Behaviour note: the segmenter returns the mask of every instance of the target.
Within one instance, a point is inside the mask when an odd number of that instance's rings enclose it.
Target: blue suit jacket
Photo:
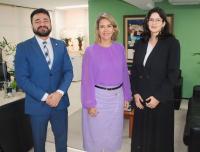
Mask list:
[[[41,100],[43,96],[46,92],[50,94],[51,93],[59,89],[65,93],[62,98],[58,105],[55,109],[63,109],[69,107],[69,101],[67,91],[72,81],[73,75],[72,65],[65,46],[64,42],[51,38],[52,48],[53,46],[54,58],[52,68],[53,69],[49,69],[48,65],[40,47],[35,37],[30,39],[17,45],[15,60],[15,68],[16,80],[19,87],[23,89],[26,94],[25,103],[25,113],[33,115],[44,115],[48,114],[53,109],[50,107]]]

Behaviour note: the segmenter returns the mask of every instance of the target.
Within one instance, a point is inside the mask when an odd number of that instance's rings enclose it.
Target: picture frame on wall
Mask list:
[[[124,44],[126,52],[126,57],[128,62],[132,62],[133,61],[134,51],[134,45],[135,41],[139,40],[141,38],[141,34],[143,31],[143,26],[145,15],[125,15],[123,16],[123,20],[124,38]],[[173,29],[174,15],[172,14],[168,14],[167,17],[167,19],[169,23],[169,27],[170,33],[173,33]]]

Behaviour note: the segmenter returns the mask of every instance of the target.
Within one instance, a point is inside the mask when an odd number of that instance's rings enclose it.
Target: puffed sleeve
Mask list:
[[[122,53],[123,67],[123,85],[124,99],[126,101],[131,101],[132,97],[130,82],[130,78],[129,77],[127,64],[125,54],[125,50],[123,46],[122,50],[123,49]]]
[[[82,74],[81,91],[81,100],[83,108],[88,108],[97,106],[96,105],[95,94],[94,79],[93,62],[91,61],[93,61],[91,53],[90,48],[87,48],[83,58],[82,69]]]

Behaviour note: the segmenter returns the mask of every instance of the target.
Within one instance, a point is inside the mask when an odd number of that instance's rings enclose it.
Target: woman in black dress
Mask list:
[[[133,65],[131,73],[132,73],[131,80],[132,78],[132,89],[134,97],[135,105],[135,119],[132,138],[131,148],[131,152],[174,152],[174,123],[173,90],[174,85],[177,80],[179,72],[180,60],[180,46],[179,42],[169,31],[169,24],[165,13],[162,9],[158,8],[154,8],[149,11],[144,21],[144,31],[141,39],[135,43],[135,51]]]

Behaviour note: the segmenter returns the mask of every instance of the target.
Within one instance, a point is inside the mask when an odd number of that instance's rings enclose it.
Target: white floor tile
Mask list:
[[[55,147],[54,143],[46,142],[46,147],[45,145],[46,152],[55,152]],[[79,150],[74,148],[68,147],[68,152],[84,152],[86,151]],[[34,150],[32,149],[28,152],[34,152]]]

